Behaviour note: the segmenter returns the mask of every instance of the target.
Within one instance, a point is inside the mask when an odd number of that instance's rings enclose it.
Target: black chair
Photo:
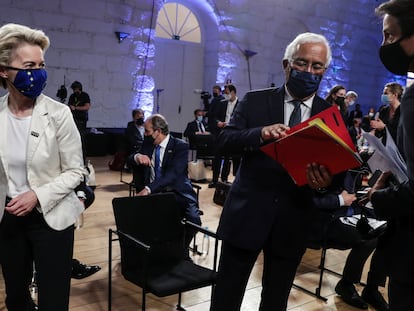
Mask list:
[[[185,310],[181,305],[181,293],[206,286],[213,286],[215,282],[218,241],[215,234],[203,228],[182,219],[182,212],[175,199],[174,193],[162,193],[146,196],[114,198],[112,202],[117,229],[115,230],[109,229],[109,275],[108,298],[108,310],[111,311],[112,297],[112,242],[118,240],[121,252],[121,266],[122,274],[125,279],[142,288],[142,311],[146,306],[146,294],[151,293],[159,297],[178,294],[177,310]],[[188,247],[184,244],[185,228],[199,231],[215,239],[213,265],[212,269],[195,264],[190,258]],[[112,237],[115,233],[117,238]]]
[[[214,157],[214,136],[211,134],[205,134],[201,135],[192,135],[188,137],[189,145],[190,150],[194,150],[196,154],[194,159],[213,159]]]

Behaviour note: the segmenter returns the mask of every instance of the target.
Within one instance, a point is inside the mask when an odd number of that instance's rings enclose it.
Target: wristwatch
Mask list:
[[[87,199],[86,195],[84,191],[77,191],[76,194],[79,199],[85,200]]]

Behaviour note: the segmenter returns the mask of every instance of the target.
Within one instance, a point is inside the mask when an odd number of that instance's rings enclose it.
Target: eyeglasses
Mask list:
[[[315,63],[309,63],[308,61],[301,59],[294,59],[292,62],[293,66],[294,65],[302,71],[304,71],[310,68],[311,70],[308,71],[318,72],[321,72],[325,70],[326,68],[324,64],[322,63],[317,62]]]

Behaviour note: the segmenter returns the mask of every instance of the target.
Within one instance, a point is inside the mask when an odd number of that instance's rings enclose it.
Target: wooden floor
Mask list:
[[[70,311],[92,311],[107,310],[108,256],[108,228],[115,228],[111,202],[114,197],[128,196],[128,186],[120,181],[120,173],[108,169],[108,162],[112,157],[97,157],[90,159],[95,168],[97,185],[96,192],[96,201],[84,214],[84,226],[75,232],[75,244],[74,257],[87,264],[100,265],[103,269],[91,277],[81,280],[72,280]],[[292,289],[289,300],[288,309],[298,311],[327,310],[359,310],[345,304],[334,292],[334,288],[339,279],[334,275],[325,274],[324,281],[321,294],[329,299],[326,303],[296,289]],[[114,242],[113,283],[113,303],[112,310],[117,311],[140,310],[140,290],[123,279],[119,270],[119,248]],[[308,250],[305,255],[298,270],[295,283],[299,284],[313,290],[316,286],[319,276],[317,268],[320,256],[320,251]],[[242,311],[258,310],[261,288],[262,257],[259,257],[250,278],[246,291],[242,307]],[[222,208],[212,203],[213,189],[208,189],[207,184],[199,184],[203,187],[200,193],[200,206],[204,213],[202,217],[203,225],[215,232]],[[189,311],[208,311],[210,304],[210,287],[183,294],[183,306]],[[147,310],[151,311],[158,310],[162,311],[175,310],[176,296],[160,298],[148,294],[147,301]],[[341,272],[348,252],[344,251],[328,250],[327,266],[336,271]],[[5,294],[3,281],[0,274],[0,311],[6,310],[4,303]],[[195,260],[201,263],[210,261],[209,258],[202,257]],[[129,181],[132,177],[128,174],[124,174],[124,179]],[[207,168],[207,175],[211,175],[210,168]],[[366,276],[366,271],[364,271],[363,280]],[[363,290],[358,285],[358,291]],[[386,289],[383,292],[386,298]],[[370,310],[374,310],[371,306]]]

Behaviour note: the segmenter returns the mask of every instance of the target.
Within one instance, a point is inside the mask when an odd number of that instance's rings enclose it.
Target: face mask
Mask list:
[[[349,102],[349,106],[350,106],[354,105],[355,101],[353,101],[353,100]]]
[[[231,95],[229,94],[224,94],[223,97],[224,95],[224,99],[228,101],[229,99],[230,101]]]
[[[404,39],[404,37],[391,44],[380,46],[379,52],[380,58],[382,62],[386,69],[395,74],[400,75],[406,75],[411,61],[412,57],[407,56],[405,52],[399,43]]]
[[[213,97],[215,98],[219,96],[219,94],[215,93],[213,93]]]
[[[150,144],[154,144],[155,138],[151,135],[147,135],[149,136],[144,136],[144,142]]]
[[[388,96],[389,95],[383,94],[381,96],[381,102],[384,104],[388,104],[386,105],[390,104],[391,101],[390,100]]]
[[[374,113],[372,112],[370,112],[369,115],[371,118],[374,117]]]
[[[305,98],[315,93],[318,89],[322,76],[313,74],[309,72],[304,71],[300,71],[293,69],[291,69],[289,78],[286,84],[288,89],[292,96],[296,98],[301,99]]]
[[[197,116],[197,119],[196,117],[197,121],[202,122],[203,118],[203,116]]]
[[[25,96],[33,99],[38,97],[46,86],[47,76],[47,72],[44,68],[36,69],[20,69],[12,67],[6,67],[6,68],[18,71],[13,83],[14,87],[19,91]]]
[[[345,97],[341,96],[337,96],[336,101],[335,99],[335,103],[341,107],[343,107],[345,103]]]
[[[142,126],[144,123],[144,119],[143,118],[139,118],[136,120],[136,124],[139,126]]]

